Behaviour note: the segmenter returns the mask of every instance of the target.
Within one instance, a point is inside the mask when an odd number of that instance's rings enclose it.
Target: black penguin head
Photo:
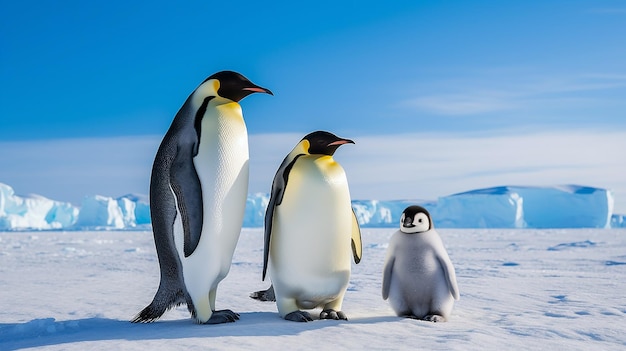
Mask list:
[[[400,230],[404,233],[410,234],[417,233],[425,232],[433,228],[431,217],[428,211],[424,208],[420,206],[414,205],[406,208],[403,212],[401,216],[400,223]]]
[[[205,82],[213,79],[218,82],[217,94],[222,97],[238,102],[247,96],[253,93],[266,93],[272,95],[274,94],[268,89],[256,85],[239,73],[231,71],[222,71],[212,75],[205,80]]]
[[[352,140],[348,139],[341,138],[329,132],[323,131],[316,131],[306,135],[301,141],[308,141],[309,146],[307,150],[309,154],[314,154],[327,155],[332,156],[339,146],[349,143],[355,144]]]

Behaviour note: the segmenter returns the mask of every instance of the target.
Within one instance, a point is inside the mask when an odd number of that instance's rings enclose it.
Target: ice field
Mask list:
[[[223,350],[390,349],[500,350],[505,349],[623,350],[626,345],[626,229],[561,229],[557,230],[497,229],[438,229],[456,269],[461,298],[455,305],[450,322],[433,323],[396,317],[386,301],[381,298],[381,274],[387,241],[395,229],[363,229],[363,261],[353,267],[351,281],[342,307],[349,321],[318,320],[302,324],[279,319],[274,303],[254,301],[248,297],[251,292],[266,288],[270,282],[262,282],[262,229],[244,229],[235,253],[230,273],[218,288],[217,309],[229,308],[241,314],[238,322],[220,325],[198,325],[193,323],[185,307],[172,310],[154,324],[130,324],[129,319],[151,301],[158,284],[159,270],[151,232],[136,231],[58,232],[0,232],[0,351],[34,348],[42,350]]]

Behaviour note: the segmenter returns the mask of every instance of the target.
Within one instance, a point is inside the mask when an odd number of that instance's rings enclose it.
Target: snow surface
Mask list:
[[[625,227],[624,216],[613,214],[613,195],[608,189],[570,185],[568,186],[537,187],[505,186],[474,190],[440,198],[436,201],[408,200],[381,201],[377,200],[353,200],[352,205],[361,227],[396,227],[402,212],[409,205],[420,204],[429,210],[437,227],[444,228],[594,228]],[[127,195],[117,198],[96,195],[84,197],[80,209],[68,203],[59,202],[35,195],[24,197],[17,196],[10,186],[0,183],[0,230],[57,229],[73,230],[126,229],[137,230],[148,229],[151,221],[147,196]],[[269,202],[269,195],[264,193],[248,194],[243,226],[248,228],[263,227],[266,206]]]
[[[0,232],[0,351],[33,348],[44,350],[294,350],[325,349],[352,350],[356,349],[493,350],[551,349],[556,350],[624,350],[626,346],[626,235],[626,229],[564,229],[542,230],[516,229],[438,229],[456,269],[461,298],[455,305],[449,322],[438,324],[396,317],[386,301],[381,299],[381,277],[387,242],[395,229],[363,229],[363,261],[354,267],[343,307],[350,321],[317,320],[303,324],[285,321],[278,317],[275,304],[249,299],[249,293],[268,287],[269,282],[261,282],[263,234],[261,229],[244,229],[235,253],[231,271],[218,289],[217,307],[233,309],[242,315],[238,322],[221,325],[195,325],[184,307],[173,309],[154,324],[132,324],[127,321],[150,302],[159,283],[159,269],[151,233],[138,231],[55,232]]]

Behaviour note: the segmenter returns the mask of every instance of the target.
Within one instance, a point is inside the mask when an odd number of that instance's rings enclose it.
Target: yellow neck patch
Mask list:
[[[310,142],[306,139],[301,142],[301,143],[303,150],[305,153],[309,154]]]

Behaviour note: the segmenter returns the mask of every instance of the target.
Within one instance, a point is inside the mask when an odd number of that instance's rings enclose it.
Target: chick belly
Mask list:
[[[394,272],[392,276],[390,288],[389,299],[391,306],[398,315],[403,315],[412,314],[421,318],[432,312],[440,304],[441,296],[446,294],[447,288],[443,271],[434,259],[421,262],[412,261],[408,262],[399,261],[394,264]]]

